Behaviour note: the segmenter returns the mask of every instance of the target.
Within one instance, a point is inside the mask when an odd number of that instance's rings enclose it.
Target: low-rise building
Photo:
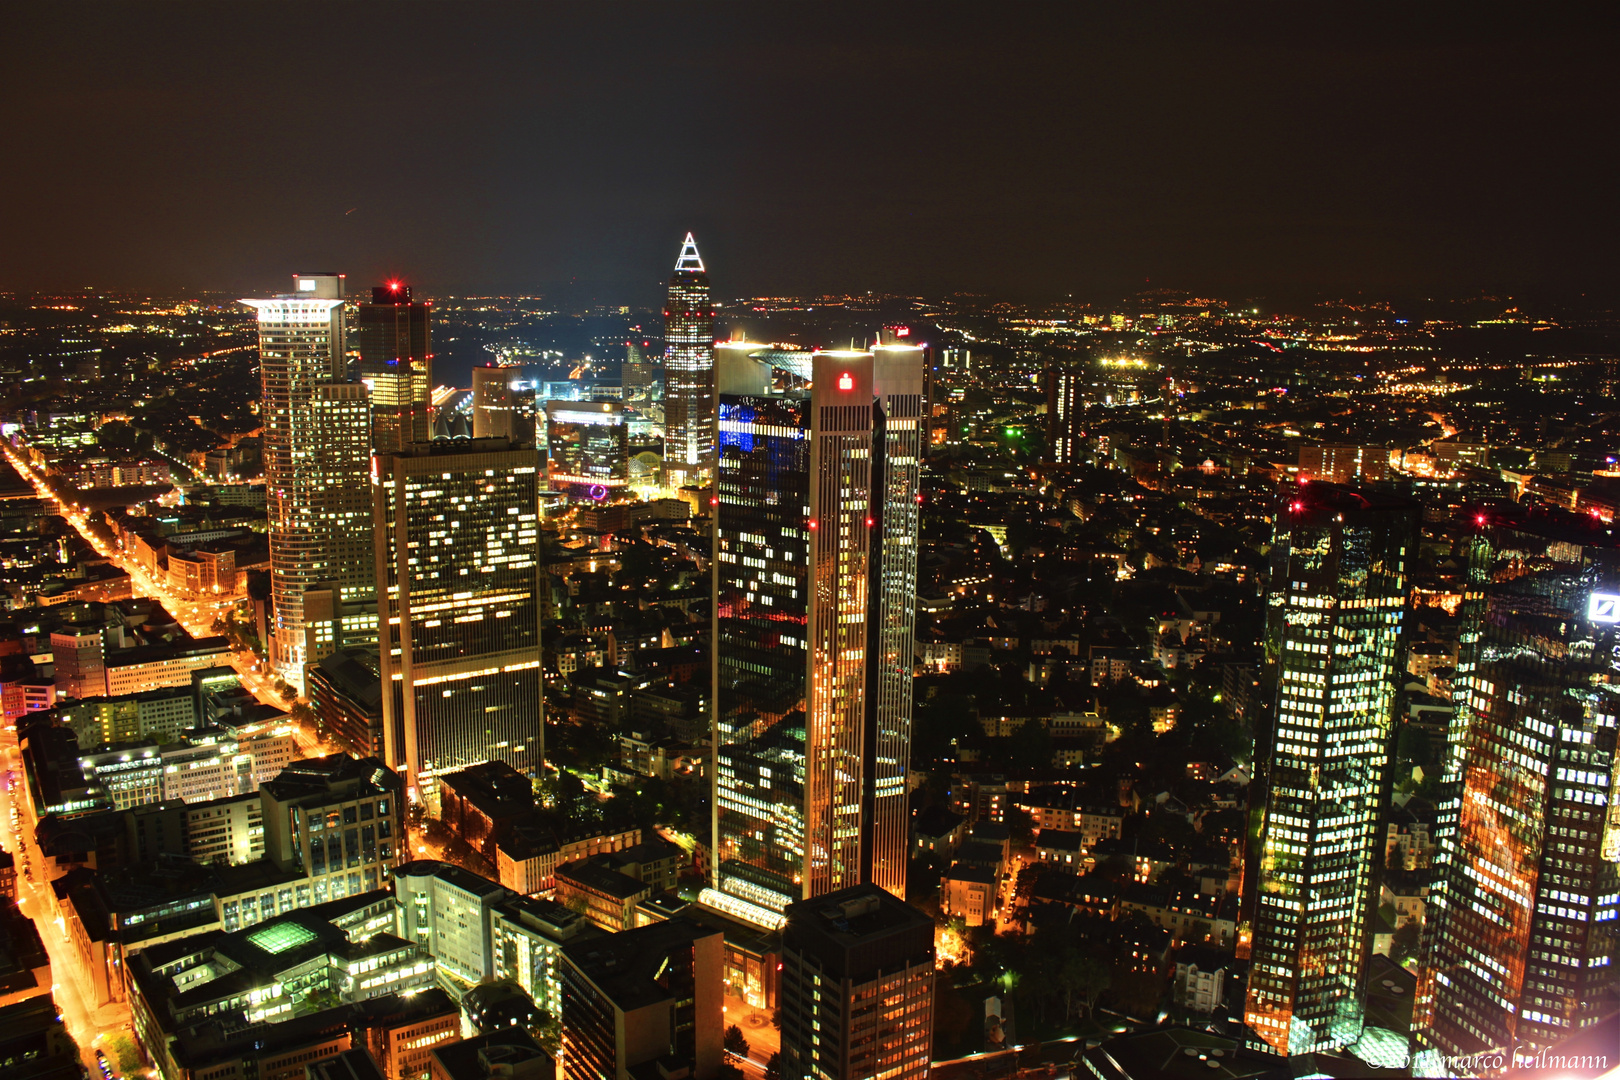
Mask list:
[[[404,839],[401,778],[378,759],[335,755],[290,763],[272,780],[261,784],[266,855],[279,869],[295,868],[308,878],[314,904],[380,888],[395,864]]]
[[[918,856],[933,854],[944,860],[949,860],[960,846],[967,832],[967,818],[940,804],[933,804],[918,812],[912,822],[913,853]]]
[[[278,1026],[316,1003],[359,1003],[428,988],[433,980],[432,961],[419,945],[387,933],[352,935],[313,909],[286,914],[234,933],[213,930],[148,945],[127,957],[131,1014],[143,1045],[165,1076],[185,1073],[188,1058],[196,1060],[209,1044],[212,1030]]]
[[[1061,829],[1043,829],[1036,835],[1035,848],[1038,862],[1052,865],[1065,872],[1078,874],[1083,871],[1083,837],[1080,832]]]
[[[1206,946],[1188,945],[1176,952],[1172,995],[1172,1001],[1177,1006],[1198,1013],[1212,1013],[1224,1006],[1228,984],[1228,975],[1235,963],[1232,953]]]
[[[432,1051],[436,1048],[459,1040],[462,1034],[460,1008],[442,988],[431,987],[411,997],[402,1010],[371,1026],[367,1032],[366,1046],[383,1076],[389,1080],[419,1080],[430,1072]]]
[[[515,1027],[436,1046],[430,1053],[429,1080],[553,1080],[556,1071],[554,1062],[524,1029]]]
[[[982,867],[958,863],[943,875],[940,885],[941,911],[948,916],[962,918],[968,927],[981,926],[995,916],[997,892],[997,877],[995,873]]]
[[[629,930],[636,925],[636,906],[657,890],[637,878],[618,870],[608,861],[613,856],[599,856],[561,866],[556,873],[556,889],[558,901],[581,912],[597,926],[610,932]]]
[[[509,834],[497,842],[496,862],[501,883],[513,891],[529,895],[550,893],[556,887],[555,874],[559,866],[605,853],[618,852],[641,842],[642,834],[640,828],[604,832],[592,830],[570,835],[560,835],[550,828],[521,822],[514,825]]]
[[[382,756],[384,752],[382,722],[382,689],[375,650],[355,647],[332,653],[306,669],[310,701],[316,716],[317,730],[356,756]]]
[[[19,1002],[42,997],[49,999],[53,990],[52,964],[35,923],[14,903],[0,904],[0,1011]]]
[[[440,818],[449,829],[486,857],[494,858],[498,840],[517,822],[534,810],[533,780],[502,760],[496,759],[440,776]]]
[[[1120,915],[1138,911],[1151,923],[1168,931],[1174,943],[1207,944],[1228,948],[1235,943],[1238,914],[1237,898],[1139,883],[1128,885],[1120,901]]]
[[[184,809],[184,823],[187,851],[191,858],[202,864],[242,865],[263,858],[265,850],[261,797],[256,791],[190,804]]]
[[[169,687],[190,687],[192,671],[218,664],[229,656],[230,646],[225,637],[208,637],[170,644],[139,645],[129,649],[109,651],[104,656],[106,688],[104,694],[114,697]]]

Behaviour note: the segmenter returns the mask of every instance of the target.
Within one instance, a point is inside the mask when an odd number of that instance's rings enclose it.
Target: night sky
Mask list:
[[[866,290],[1090,298],[1167,287],[1230,296],[1334,293],[1466,296],[1481,291],[1613,295],[1620,283],[1616,205],[1617,25],[1581,23],[1526,4],[1483,15],[1477,8],[1267,7],[1131,5],[1128,14],[1047,4],[854,6],[749,4],[56,4],[35,0],[0,6],[0,289],[268,290],[296,271],[339,269],[358,282],[401,273],[428,295],[540,292],[651,306],[688,227],[696,231],[719,296]]]

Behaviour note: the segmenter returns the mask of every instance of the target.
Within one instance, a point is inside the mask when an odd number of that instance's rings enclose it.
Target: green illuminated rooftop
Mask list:
[[[271,926],[248,935],[247,941],[269,954],[279,954],[314,940],[316,936],[312,931],[295,923],[285,922]]]

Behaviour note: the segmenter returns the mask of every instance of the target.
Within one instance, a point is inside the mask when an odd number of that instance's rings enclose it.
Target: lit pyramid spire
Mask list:
[[[685,238],[681,252],[675,267],[675,271],[685,271],[706,272],[692,233],[688,232]]]

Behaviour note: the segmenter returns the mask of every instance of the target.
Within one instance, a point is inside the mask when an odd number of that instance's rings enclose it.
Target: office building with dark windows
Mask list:
[[[534,447],[497,438],[417,443],[409,452],[379,455],[373,485],[384,743],[389,764],[405,770],[408,796],[437,812],[436,777],[498,757],[532,777],[542,758],[540,659],[540,585],[537,487],[538,457]]]
[[[594,401],[554,401],[545,403],[550,486],[554,490],[565,492],[574,501],[598,502],[611,501],[624,496],[629,480],[628,430],[624,407],[620,402]]]
[[[1616,737],[1620,698],[1620,544],[1585,515],[1501,507],[1477,514],[1478,535],[1472,543],[1448,758],[1442,780],[1441,821],[1415,1015],[1420,1060],[1501,1060],[1512,1068],[1599,1024],[1614,1024],[1611,968],[1620,930],[1620,782],[1616,776]]]
[[[720,1074],[722,1059],[724,942],[722,933],[678,916],[625,931],[571,943],[562,947],[562,983],[563,1075],[567,1080],[629,1080],[646,1076],[712,1080]]]
[[[706,270],[692,235],[688,233],[669,284],[665,310],[664,468],[668,487],[702,486],[712,480],[715,452],[714,308]]]
[[[295,274],[292,294],[241,301],[257,311],[262,389],[263,449],[273,611],[268,646],[272,666],[286,681],[303,688],[305,664],[319,658],[307,656],[302,594],[320,581],[331,580],[344,588],[366,591],[372,587],[372,574],[364,544],[365,519],[356,515],[365,490],[370,436],[361,434],[361,415],[370,413],[364,385],[346,383],[342,274]]]
[[[860,885],[789,905],[783,936],[781,990],[781,1064],[783,1080],[867,1080],[927,1077],[932,1057],[933,1005],[936,978],[933,920],[875,885]]]
[[[1304,484],[1286,493],[1277,511],[1266,636],[1267,661],[1275,689],[1270,727],[1256,738],[1269,769],[1258,865],[1246,1023],[1258,1038],[1258,1049],[1289,1055],[1347,1046],[1362,1034],[1361,992],[1369,948],[1369,916],[1377,905],[1376,867],[1381,864],[1380,813],[1388,794],[1394,701],[1407,609],[1409,567],[1416,555],[1419,506],[1404,500],[1325,484]]]
[[[430,437],[432,416],[430,405],[432,364],[431,303],[413,300],[409,286],[397,280],[373,288],[371,302],[359,304],[356,312],[357,376],[370,387],[373,415],[373,445],[379,452],[398,451]]]
[[[922,351],[913,347],[880,346],[871,351],[815,353],[810,387],[770,394],[721,392],[715,540],[714,871],[705,902],[763,926],[779,925],[787,904],[852,885],[872,883],[903,896],[908,843],[905,778],[910,746],[912,644],[914,626]]]
[[[663,370],[661,365],[647,356],[648,343],[644,340],[626,342],[626,355],[621,368],[621,383],[623,399],[627,404],[647,412],[657,407],[661,416],[661,403],[663,395]]]

